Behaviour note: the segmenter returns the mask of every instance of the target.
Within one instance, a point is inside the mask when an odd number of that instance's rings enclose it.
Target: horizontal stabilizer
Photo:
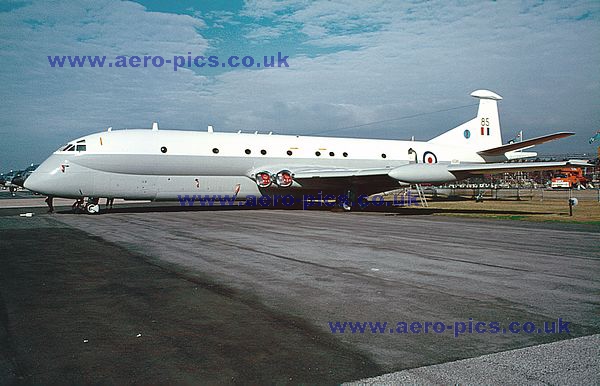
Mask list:
[[[566,137],[576,134],[572,132],[560,132],[552,134],[534,138],[520,142],[518,142],[507,144],[497,147],[477,152],[480,156],[496,156],[505,154],[507,152],[531,147],[531,146]]]

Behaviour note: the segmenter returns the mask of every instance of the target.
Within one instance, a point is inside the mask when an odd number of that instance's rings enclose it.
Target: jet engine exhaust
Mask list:
[[[292,185],[293,181],[292,175],[290,171],[286,170],[281,170],[283,171],[278,172],[275,179],[276,184],[280,187],[285,188],[286,188]]]
[[[257,173],[255,179],[257,184],[259,188],[267,188],[271,186],[273,181],[272,180],[271,175],[268,171],[265,171]]]

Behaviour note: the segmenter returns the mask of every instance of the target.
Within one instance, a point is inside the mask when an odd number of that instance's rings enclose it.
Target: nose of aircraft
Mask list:
[[[45,193],[44,184],[43,182],[44,178],[40,172],[33,172],[28,178],[24,179],[20,185],[29,190],[34,192],[41,193]],[[15,181],[13,178],[13,184]]]
[[[51,194],[56,187],[55,180],[51,177],[56,174],[60,164],[60,160],[54,155],[52,155],[33,171],[22,175],[19,182],[21,186],[31,191],[46,195]]]

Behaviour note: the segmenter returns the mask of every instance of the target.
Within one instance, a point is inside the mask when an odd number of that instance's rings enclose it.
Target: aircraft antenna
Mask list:
[[[367,126],[375,124],[391,122],[406,119],[412,118],[429,115],[437,113],[451,111],[469,107],[478,106],[478,103],[465,105],[444,109],[428,112],[415,114],[394,118],[383,120],[375,121],[362,124],[355,125],[337,128],[333,129],[321,130],[308,133],[308,135],[316,134],[320,134],[341,131]]]

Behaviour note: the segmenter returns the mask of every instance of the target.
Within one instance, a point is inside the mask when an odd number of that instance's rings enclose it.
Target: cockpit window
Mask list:
[[[86,151],[86,144],[85,138],[84,140],[80,140],[75,143],[77,144],[70,143],[62,147],[61,147],[60,151]]]

